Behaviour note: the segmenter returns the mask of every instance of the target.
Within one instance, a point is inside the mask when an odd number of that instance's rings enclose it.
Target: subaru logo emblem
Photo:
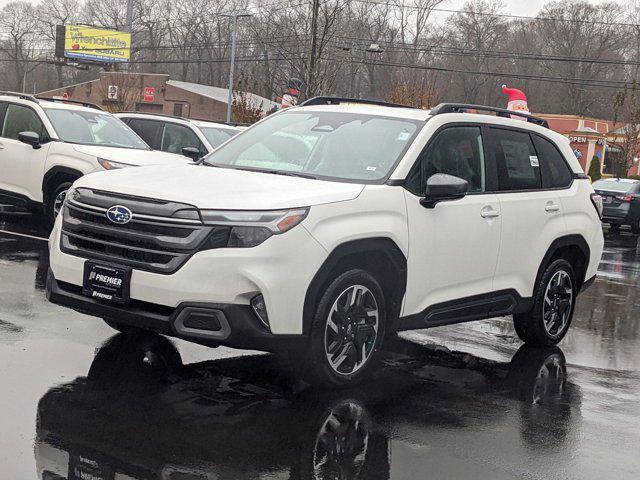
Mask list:
[[[106,212],[106,217],[112,222],[118,224],[125,224],[129,222],[132,218],[132,214],[131,210],[124,206],[117,205],[109,208]]]

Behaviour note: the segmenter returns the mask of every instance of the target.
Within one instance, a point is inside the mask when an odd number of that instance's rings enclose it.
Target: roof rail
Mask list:
[[[62,98],[48,97],[37,97],[37,99],[51,102],[62,103],[74,104],[103,111],[105,110],[98,105],[93,103],[80,101],[76,100]]]
[[[4,95],[17,97],[21,99],[31,101],[35,103],[39,103],[37,98],[35,96],[23,93],[18,92],[6,91],[0,91],[0,95]]]
[[[533,116],[524,112],[513,111],[501,108],[489,106],[471,104],[449,103],[442,103],[430,110],[430,115],[435,115],[447,113],[464,113],[468,110],[474,110],[488,112],[494,112],[498,116],[508,118],[512,116],[518,116],[524,118],[529,122],[544,127],[549,128],[547,120]]]
[[[411,106],[374,100],[368,99],[360,99],[344,97],[319,96],[306,100],[298,106],[332,105],[339,105],[343,103],[350,103],[381,106],[401,108],[417,108]]]

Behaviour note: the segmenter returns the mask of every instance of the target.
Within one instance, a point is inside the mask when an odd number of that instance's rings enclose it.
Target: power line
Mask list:
[[[602,25],[613,26],[623,26],[627,27],[640,28],[640,24],[621,22],[606,22],[591,20],[585,20],[539,16],[527,16],[508,14],[504,14],[485,12],[481,12],[470,10],[447,9],[445,8],[434,7],[426,10],[438,12],[456,14],[464,14],[514,19],[525,20],[537,20],[544,21]],[[415,5],[407,5],[403,3],[399,5],[395,5],[391,2],[387,1],[367,0],[349,0],[353,2],[393,7],[416,10],[423,8]]]

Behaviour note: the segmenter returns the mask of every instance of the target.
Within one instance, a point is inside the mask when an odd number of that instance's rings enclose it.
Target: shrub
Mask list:
[[[594,155],[592,159],[587,173],[590,178],[591,178],[592,183],[600,179],[602,175],[601,174],[601,167],[600,158]]]

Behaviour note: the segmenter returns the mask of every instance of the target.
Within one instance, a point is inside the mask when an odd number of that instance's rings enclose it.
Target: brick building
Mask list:
[[[547,120],[551,129],[568,137],[572,148],[585,172],[587,172],[594,156],[600,158],[601,172],[605,175],[615,173],[614,162],[615,157],[623,154],[621,146],[623,142],[624,127],[621,123],[616,124],[612,121],[574,115],[544,114],[534,114]],[[639,168],[636,160],[630,170],[629,174],[635,174]]]
[[[190,118],[222,122],[226,119],[228,89],[173,80],[166,74],[127,73],[121,72],[102,72],[98,79],[40,93],[38,95],[44,97],[62,97],[96,104],[110,111],[134,111],[182,116]],[[248,92],[246,98],[251,106],[258,107],[265,113],[278,104],[268,99]]]

